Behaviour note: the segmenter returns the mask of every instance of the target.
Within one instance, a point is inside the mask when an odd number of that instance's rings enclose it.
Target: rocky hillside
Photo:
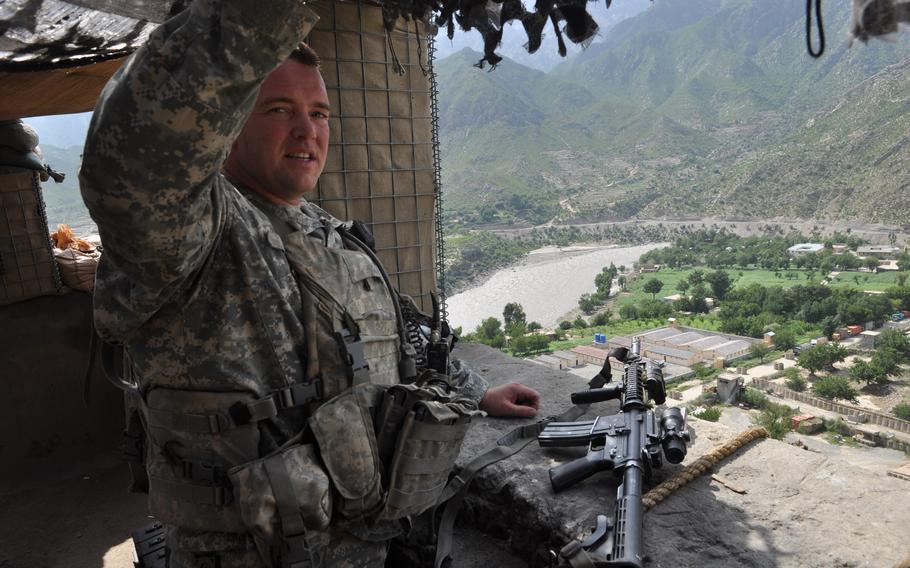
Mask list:
[[[821,60],[813,60],[805,53],[805,6],[785,0],[656,0],[650,9],[617,25],[597,44],[545,74],[506,60],[492,73],[469,66],[480,55],[465,50],[439,62],[441,126],[445,188],[451,216],[475,223],[514,222],[538,223],[553,218],[583,220],[689,216],[835,218],[898,222],[910,214],[910,201],[882,210],[877,203],[894,201],[910,178],[899,166],[910,154],[903,141],[906,73],[902,60],[910,53],[908,38],[849,47],[844,37],[850,20],[846,3],[827,3],[824,8],[829,47]]]

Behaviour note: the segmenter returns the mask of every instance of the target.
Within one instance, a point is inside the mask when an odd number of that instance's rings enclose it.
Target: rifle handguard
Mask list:
[[[576,392],[571,394],[571,399],[574,404],[587,404],[616,399],[620,398],[623,388],[623,383],[611,383],[601,388],[595,388],[584,391]]]

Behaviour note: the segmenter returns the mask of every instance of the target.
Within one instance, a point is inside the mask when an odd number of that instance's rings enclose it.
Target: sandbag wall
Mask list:
[[[429,295],[436,287],[434,256],[435,252],[434,212],[436,196],[434,177],[431,89],[427,59],[426,32],[423,24],[399,20],[395,29],[386,34],[380,6],[362,2],[318,0],[308,4],[321,18],[307,40],[322,60],[322,71],[332,107],[330,148],[325,169],[314,195],[308,197],[339,218],[367,222],[375,235],[378,253],[394,284],[404,293],[411,295],[425,311],[431,308]]]
[[[39,173],[33,170],[13,167],[0,167],[0,306],[44,295],[61,293],[62,282],[55,262],[47,229],[47,220],[42,197]]]

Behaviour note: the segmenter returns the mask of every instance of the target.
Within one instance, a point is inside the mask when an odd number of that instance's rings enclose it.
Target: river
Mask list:
[[[501,320],[504,306],[511,301],[522,305],[529,321],[535,321],[546,327],[553,327],[561,317],[576,307],[581,294],[595,292],[594,277],[611,262],[618,266],[630,267],[644,252],[665,246],[669,243],[654,243],[630,247],[599,246],[547,247],[533,251],[518,263],[498,271],[482,284],[450,297],[447,301],[449,321],[453,327],[461,327],[464,333],[473,332],[483,319],[494,316]]]

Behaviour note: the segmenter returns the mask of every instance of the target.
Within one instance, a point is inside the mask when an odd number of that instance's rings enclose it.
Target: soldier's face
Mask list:
[[[328,120],[330,109],[326,88],[318,68],[289,59],[271,73],[263,83],[253,110],[232,148],[224,167],[230,175],[275,203],[297,204],[303,195],[314,188],[325,164],[329,139],[329,127]]]

